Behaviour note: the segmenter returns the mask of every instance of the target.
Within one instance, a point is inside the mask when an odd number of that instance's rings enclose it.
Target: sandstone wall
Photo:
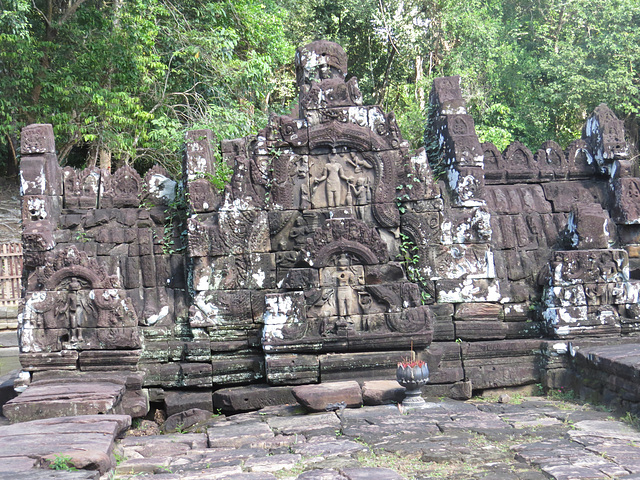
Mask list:
[[[392,115],[375,106],[363,106],[356,79],[346,80],[347,58],[338,44],[315,42],[298,50],[296,62],[300,99],[298,111],[288,116],[274,116],[258,135],[222,142],[222,159],[234,172],[224,192],[217,191],[209,180],[219,167],[210,130],[188,133],[182,179],[173,180],[158,166],[141,178],[130,166],[111,173],[97,169],[76,170],[58,167],[50,125],[31,125],[22,131],[25,308],[20,320],[21,361],[25,370],[142,370],[153,399],[161,399],[165,389],[188,388],[209,392],[223,387],[249,384],[288,385],[345,379],[393,378],[396,365],[413,348],[432,370],[428,394],[468,397],[472,390],[540,383],[556,388],[568,379],[566,351],[584,344],[632,341],[640,328],[638,297],[640,226],[640,185],[625,142],[623,125],[604,104],[589,117],[582,137],[565,150],[548,141],[534,154],[517,141],[501,153],[491,144],[480,144],[460,91],[458,76],[434,80],[424,150],[409,152]]]

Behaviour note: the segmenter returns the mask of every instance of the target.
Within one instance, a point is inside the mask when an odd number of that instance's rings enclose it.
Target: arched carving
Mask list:
[[[139,196],[141,192],[142,181],[139,174],[130,165],[126,165],[119,168],[112,177],[113,203],[114,207],[118,208],[125,207],[138,207],[140,203]]]
[[[331,256],[340,253],[352,252],[367,264],[383,263],[387,261],[388,257],[387,247],[375,228],[369,226],[362,221],[354,219],[329,219],[323,228],[316,231],[313,237],[309,240],[305,250],[305,257],[312,259],[313,264],[325,265]]]
[[[509,145],[503,154],[504,163],[507,171],[507,178],[518,181],[537,180],[539,175],[539,166],[530,150],[525,145],[517,141]]]
[[[116,277],[108,277],[105,270],[98,262],[72,246],[49,256],[46,266],[40,268],[34,273],[39,281],[35,284],[31,283],[31,292],[26,296],[22,332],[32,332],[22,336],[23,352],[74,350],[92,350],[139,349],[141,345],[137,316],[130,300],[119,287]]]
[[[363,264],[368,265],[379,263],[379,260],[372,250],[367,247],[354,241],[343,239],[338,240],[323,246],[315,253],[314,258],[313,265],[320,267],[326,266],[331,258],[338,254],[349,253],[358,258]]]

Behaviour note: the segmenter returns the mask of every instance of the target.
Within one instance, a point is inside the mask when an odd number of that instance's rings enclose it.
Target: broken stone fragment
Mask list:
[[[348,407],[353,408],[362,406],[363,402],[361,389],[359,385],[356,381],[349,381],[345,382],[336,382],[324,383],[317,385],[304,385],[296,387],[291,391],[298,402],[310,411],[317,412],[337,410],[341,410]]]

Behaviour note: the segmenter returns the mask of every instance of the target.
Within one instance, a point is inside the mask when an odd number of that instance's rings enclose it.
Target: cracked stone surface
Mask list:
[[[287,407],[269,407],[257,412],[229,416],[223,421],[218,417],[192,427],[193,433],[139,437],[129,436],[118,443],[119,454],[124,459],[115,469],[113,477],[117,479],[150,478],[154,480],[193,479],[300,480],[418,480],[441,479],[531,480],[640,479],[640,431],[594,407],[538,397],[520,397],[508,403],[445,400],[428,402],[426,408],[402,412],[393,405],[366,407],[327,413],[305,414]]]
[[[516,397],[508,403],[497,403],[491,399],[466,401],[438,400],[427,402],[427,408],[403,411],[392,405],[363,407],[333,412],[306,414],[291,406],[267,407],[259,411],[205,420],[177,433],[144,435],[145,424],[129,430],[119,439],[129,424],[129,416],[84,416],[26,422],[0,427],[0,479],[80,479],[121,480],[148,478],[152,480],[200,479],[251,480],[425,480],[437,479],[466,480],[555,480],[612,479],[636,480],[640,478],[640,431],[607,411],[588,405],[537,397]],[[46,468],[47,463],[62,455],[71,457],[79,471],[56,471]]]

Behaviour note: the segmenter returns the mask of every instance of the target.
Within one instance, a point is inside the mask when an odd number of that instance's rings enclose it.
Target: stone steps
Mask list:
[[[141,389],[143,375],[131,372],[126,375],[103,372],[93,372],[86,374],[70,371],[50,371],[37,375],[22,394],[5,403],[2,408],[3,414],[12,422],[22,422],[47,418],[82,415],[107,414],[123,414],[141,418],[149,412],[149,406],[146,391]]]
[[[603,403],[620,410],[629,411],[636,414],[640,414],[640,344],[621,344],[585,347],[576,349],[574,359],[577,387],[581,397],[599,403]]]

